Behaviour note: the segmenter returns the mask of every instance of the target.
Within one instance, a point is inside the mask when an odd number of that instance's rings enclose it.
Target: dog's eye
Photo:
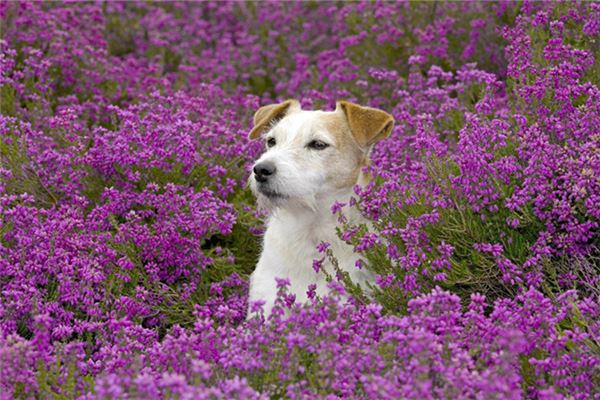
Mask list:
[[[272,138],[272,137],[268,139],[266,143],[267,143],[267,147],[271,147],[275,146],[276,142],[275,138]]]
[[[308,148],[316,150],[323,150],[328,147],[329,147],[329,144],[326,143],[319,140],[314,140],[310,142],[307,145]]]

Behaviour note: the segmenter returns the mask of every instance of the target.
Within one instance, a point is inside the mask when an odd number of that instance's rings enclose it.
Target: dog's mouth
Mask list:
[[[284,199],[288,196],[286,196],[267,187],[263,185],[259,185],[258,187],[258,191],[263,195],[268,198],[272,200],[280,199]]]

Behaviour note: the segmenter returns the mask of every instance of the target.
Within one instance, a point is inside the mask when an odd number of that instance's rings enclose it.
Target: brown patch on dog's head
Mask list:
[[[339,151],[355,161],[355,166],[350,174],[343,178],[338,186],[351,186],[357,183],[364,185],[370,180],[370,175],[361,172],[363,168],[369,164],[369,151],[373,144],[389,136],[394,126],[394,120],[391,115],[381,110],[357,105],[346,101],[336,102],[336,109],[334,113],[329,113],[322,117],[326,128],[333,136]]]
[[[361,174],[362,168],[369,164],[368,153],[365,148],[361,147],[355,138],[344,114],[337,111],[333,113],[328,113],[322,116],[323,124],[325,128],[333,137],[335,145],[345,158],[350,159],[354,161],[354,166],[350,174],[343,176],[339,174],[339,182],[335,182],[337,187],[350,187],[356,184],[364,174]]]
[[[280,119],[292,111],[299,110],[301,109],[300,104],[297,100],[290,99],[278,104],[267,105],[259,108],[254,115],[254,126],[248,135],[249,139],[256,139],[263,133],[265,129],[278,119]]]
[[[325,113],[320,117],[326,130],[332,135],[335,142],[336,147],[342,151],[349,149],[357,149],[356,141],[353,138],[350,127],[347,121],[341,113],[335,112],[333,113]]]
[[[352,135],[361,148],[367,148],[390,135],[394,125],[394,118],[389,114],[381,110],[369,107],[364,107],[345,101],[340,101],[336,103],[336,111],[341,110],[345,116]]]

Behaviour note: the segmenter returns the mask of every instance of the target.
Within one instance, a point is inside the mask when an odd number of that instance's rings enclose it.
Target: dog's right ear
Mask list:
[[[353,136],[361,147],[366,148],[387,137],[391,134],[394,124],[394,120],[393,116],[381,110],[369,107],[365,107],[346,101],[340,101],[336,103],[336,110],[341,109],[345,115]]]
[[[270,125],[275,119],[280,119],[290,112],[302,109],[301,108],[300,103],[296,100],[291,99],[277,104],[267,105],[259,108],[254,115],[254,126],[248,135],[249,139],[256,139],[263,133],[264,129]]]

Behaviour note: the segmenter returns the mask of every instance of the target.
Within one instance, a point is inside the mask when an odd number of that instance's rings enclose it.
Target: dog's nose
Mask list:
[[[267,181],[269,177],[275,173],[276,169],[275,164],[269,161],[264,161],[255,165],[253,169],[255,176],[255,178],[258,182],[263,183]]]

